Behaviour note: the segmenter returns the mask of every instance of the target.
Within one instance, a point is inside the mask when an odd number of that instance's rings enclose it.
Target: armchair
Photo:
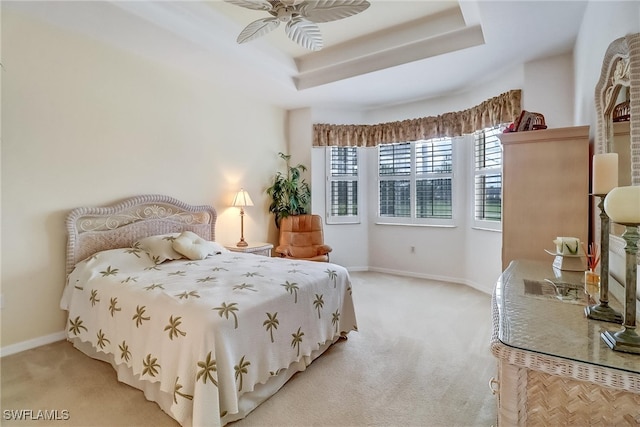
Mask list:
[[[322,218],[318,215],[305,214],[289,216],[281,219],[280,226],[279,244],[275,249],[276,254],[281,257],[324,262],[329,262],[329,253],[333,249],[329,246],[324,244]]]

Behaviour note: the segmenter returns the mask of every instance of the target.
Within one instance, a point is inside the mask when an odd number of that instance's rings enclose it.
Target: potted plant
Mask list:
[[[293,215],[305,214],[308,212],[311,194],[310,188],[308,184],[300,175],[307,169],[304,165],[290,166],[290,161],[291,155],[287,155],[279,151],[278,155],[285,161],[287,166],[286,175],[281,172],[277,172],[272,185],[266,189],[267,194],[272,197],[272,202],[269,207],[269,211],[275,214],[275,224],[279,229],[279,223],[281,218]]]

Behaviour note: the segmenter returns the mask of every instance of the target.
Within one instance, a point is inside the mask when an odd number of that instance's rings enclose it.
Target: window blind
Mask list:
[[[441,138],[425,141],[419,141],[408,143],[387,144],[378,147],[379,153],[379,216],[386,218],[409,218],[413,220],[444,219],[452,219],[452,166],[453,153],[452,140],[448,138]]]
[[[501,197],[502,193],[502,149],[498,135],[500,132],[499,128],[481,130],[475,134],[475,149],[474,153],[475,161],[475,177],[474,192],[475,220],[501,221],[501,217],[502,201]]]
[[[327,214],[327,221],[330,223],[346,223],[359,222],[358,195],[358,179],[359,175],[358,160],[358,152],[356,147],[328,147],[328,158]]]
[[[379,175],[410,175],[412,167],[411,154],[411,143],[401,143],[399,144],[389,144],[379,146]]]

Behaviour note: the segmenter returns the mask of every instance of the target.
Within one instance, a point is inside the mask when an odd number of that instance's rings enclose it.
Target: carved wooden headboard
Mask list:
[[[198,206],[189,205],[171,197],[162,195],[143,195],[125,199],[110,205],[99,207],[81,207],[71,210],[67,216],[66,225],[68,235],[66,265],[66,274],[69,274],[77,263],[99,251],[132,246],[135,241],[148,236],[185,231],[192,231],[207,240],[215,241],[215,226],[217,214],[213,207],[204,205]]]

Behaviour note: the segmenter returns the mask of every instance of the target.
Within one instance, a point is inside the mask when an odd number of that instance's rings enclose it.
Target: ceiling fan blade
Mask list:
[[[273,30],[279,26],[280,22],[277,18],[265,18],[253,22],[243,29],[239,35],[237,39],[237,43],[244,43],[250,41],[266,34]]]
[[[271,10],[272,6],[267,0],[225,0],[225,2],[232,4],[250,9],[257,10],[263,10],[267,11]]]
[[[307,19],[317,23],[328,22],[345,18],[362,12],[367,9],[370,5],[369,1],[365,0],[310,0],[299,5],[300,13]]]
[[[293,18],[285,27],[285,31],[288,37],[295,42],[307,49],[315,51],[322,49],[323,45],[322,37],[319,29],[316,24],[298,16]]]

